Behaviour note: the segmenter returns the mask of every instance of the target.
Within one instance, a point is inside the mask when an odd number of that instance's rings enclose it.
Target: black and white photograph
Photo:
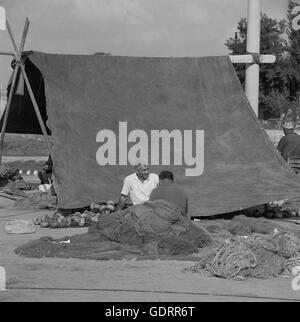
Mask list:
[[[0,302],[100,302],[97,312],[99,319],[120,319],[175,318],[184,320],[200,317],[200,302],[300,302],[300,0],[0,0]]]

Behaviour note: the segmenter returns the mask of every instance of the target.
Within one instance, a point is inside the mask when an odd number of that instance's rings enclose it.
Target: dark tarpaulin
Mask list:
[[[197,177],[185,177],[185,170],[189,166],[153,166],[152,171],[157,173],[164,168],[175,172],[176,182],[186,189],[190,199],[190,211],[191,215],[206,216],[229,212],[276,200],[297,196],[300,192],[299,179],[287,166],[261,128],[248,102],[232,65],[228,57],[182,58],[143,58],[133,57],[62,55],[46,54],[36,52],[28,57],[44,75],[47,104],[47,112],[54,142],[54,165],[60,208],[78,208],[87,205],[91,202],[118,198],[124,177],[135,171],[129,166],[99,166],[96,161],[96,154],[101,144],[96,142],[98,131],[107,129],[115,132],[118,146],[119,122],[128,122],[128,133],[133,130],[140,129],[147,132],[149,139],[151,130],[192,130],[204,130],[204,173]],[[128,142],[128,149],[134,144]],[[192,141],[195,153],[195,140]]]
[[[31,134],[42,134],[41,128],[29,95],[27,88],[24,83],[23,77],[21,76],[21,71],[19,71],[12,101],[8,117],[6,133]],[[23,57],[25,61],[25,69],[31,85],[34,94],[39,107],[40,112],[45,125],[47,124],[47,119],[45,95],[44,81],[41,73],[37,68],[27,57],[31,53],[25,53]],[[0,128],[1,130],[4,118],[4,112],[0,120]],[[11,80],[8,85],[8,96],[11,89]],[[50,129],[46,127],[48,134],[51,134]],[[14,60],[11,65],[14,66]]]

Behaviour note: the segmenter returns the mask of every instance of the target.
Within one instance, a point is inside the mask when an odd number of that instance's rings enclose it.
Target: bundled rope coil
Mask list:
[[[200,260],[199,264],[185,271],[198,272],[204,269],[214,276],[227,279],[231,279],[242,280],[249,276],[262,278],[266,277],[273,277],[285,272],[291,272],[295,266],[300,266],[300,240],[295,236],[286,232],[282,232],[274,231],[272,235],[267,235],[254,234],[250,236],[240,236],[229,240],[220,246],[212,253],[206,256]]]
[[[215,256],[211,263],[210,263],[205,267],[215,276],[225,278],[227,279],[236,278],[239,274],[242,269],[253,268],[257,265],[257,261],[255,255],[246,247],[242,237],[240,237],[226,243],[218,248]]]

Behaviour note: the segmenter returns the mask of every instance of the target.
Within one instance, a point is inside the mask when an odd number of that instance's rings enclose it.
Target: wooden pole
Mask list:
[[[23,63],[21,63],[20,66],[29,94],[36,113],[42,131],[51,157],[53,157],[53,153],[51,144],[48,136],[47,131],[40,113],[40,111],[33,92],[29,81],[26,73],[25,68]]]
[[[2,163],[3,149],[4,143],[4,139],[7,125],[8,117],[9,112],[12,101],[17,77],[20,67],[20,61],[24,47],[29,27],[29,21],[30,20],[26,19],[24,27],[20,45],[18,50],[11,28],[7,19],[6,22],[6,26],[13,45],[14,51],[14,55],[16,62],[16,66],[14,70],[12,83],[10,92],[8,102],[6,109],[2,128],[0,142],[0,166]]]
[[[6,51],[0,51],[0,55],[6,56],[4,55],[9,56],[14,56],[16,55],[12,52]]]
[[[245,55],[229,55],[229,57],[232,63],[237,64],[252,64],[256,63],[255,59],[254,59],[253,55],[247,54]],[[274,55],[259,55],[259,63],[262,64],[271,64],[276,62],[276,56]]]
[[[28,18],[26,18],[22,36],[21,41],[19,48],[18,55],[18,60],[20,60],[22,55],[23,50],[25,45],[25,43],[27,36],[29,28],[30,23]]]
[[[9,111],[11,104],[14,92],[14,89],[19,69],[19,65],[17,65],[14,70],[12,83],[10,92],[8,102],[5,113],[4,118],[3,124],[1,132],[0,147],[0,166],[2,163],[2,158],[3,152],[4,140],[7,123]],[[6,20],[6,26],[12,42],[15,51],[14,54],[15,59],[17,59],[18,55],[17,53],[18,51],[15,40],[14,39],[8,20]]]
[[[248,11],[247,34],[247,52],[254,54],[260,54],[260,0],[248,0]],[[255,63],[253,64],[249,64],[246,69],[246,75],[245,88],[246,94],[251,105],[256,115],[258,116],[259,98],[259,75],[260,69],[259,64]]]
[[[7,124],[9,112],[11,105],[14,92],[15,84],[16,84],[17,76],[19,69],[19,65],[17,65],[14,70],[13,74],[13,78],[12,83],[10,90],[9,97],[5,112],[2,126],[0,144],[0,167],[2,164],[2,158],[3,154],[4,140]]]
[[[33,92],[29,81],[25,70],[24,64],[21,60],[21,58],[25,43],[30,23],[28,18],[26,18],[25,25],[23,31],[23,33],[20,45],[18,50],[11,28],[8,21],[8,19],[6,23],[9,34],[15,51],[15,57],[17,65],[19,65],[21,69],[21,72],[24,78],[25,82],[27,88],[34,108],[43,134],[46,141],[47,146],[50,156],[53,157],[52,147],[48,136],[47,131],[40,113],[40,111]]]
[[[17,57],[18,49],[15,41],[14,38],[12,31],[10,27],[10,25],[8,21],[9,20],[6,20],[6,24],[8,32],[12,42],[13,48],[14,46],[14,52],[15,50],[14,55],[17,60]]]

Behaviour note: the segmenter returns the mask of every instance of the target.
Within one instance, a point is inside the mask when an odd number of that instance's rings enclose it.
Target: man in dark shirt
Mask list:
[[[51,184],[52,182],[52,175],[53,165],[51,156],[49,154],[49,157],[47,161],[46,161],[42,170],[43,171],[38,171],[38,176],[40,180],[42,185],[45,184]]]
[[[300,136],[295,133],[294,132],[294,124],[291,122],[287,122],[283,124],[283,127],[285,136],[281,138],[281,139],[278,145],[277,149],[285,160],[288,161],[288,157],[300,157]]]
[[[154,201],[156,200],[163,199],[173,203],[177,205],[180,209],[183,216],[187,216],[188,210],[188,198],[186,192],[174,184],[174,176],[172,172],[168,171],[162,171],[159,175],[160,182],[158,187],[152,191],[150,197],[150,201]]]

